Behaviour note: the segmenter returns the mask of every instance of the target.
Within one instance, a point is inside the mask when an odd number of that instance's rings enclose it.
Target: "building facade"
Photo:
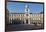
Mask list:
[[[25,24],[29,24],[29,23],[27,23],[28,22],[28,20],[25,20],[25,14],[24,13],[11,13],[9,17],[9,22],[10,20],[15,20],[16,19],[16,20],[22,20]],[[43,14],[30,14],[29,19],[30,19],[30,24],[34,23],[34,22],[37,22],[37,23],[43,23]],[[27,21],[26,23],[25,21]],[[25,21],[24,20],[25,20]],[[23,24],[23,23],[22,24]]]
[[[38,23],[36,24],[41,23],[43,23],[43,13],[29,13],[30,11],[29,6],[27,4],[25,7],[25,13],[10,13],[9,18],[9,22],[12,23],[12,20],[16,20],[14,19],[22,21],[21,23],[24,24],[29,24]]]

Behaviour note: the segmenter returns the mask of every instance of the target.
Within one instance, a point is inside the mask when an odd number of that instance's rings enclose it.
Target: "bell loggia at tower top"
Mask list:
[[[29,5],[25,5],[25,12],[29,12]]]

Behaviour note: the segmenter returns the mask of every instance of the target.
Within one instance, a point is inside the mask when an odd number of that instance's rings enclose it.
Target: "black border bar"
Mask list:
[[[24,1],[7,1],[10,2],[15,2],[26,3],[33,3],[40,4],[44,4],[44,2],[36,2]]]

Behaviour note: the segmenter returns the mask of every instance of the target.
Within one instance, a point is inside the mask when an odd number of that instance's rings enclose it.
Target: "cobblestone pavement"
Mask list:
[[[12,25],[14,24],[10,25],[9,24],[6,28],[7,31],[18,31],[29,30],[34,30],[43,29],[43,25],[39,26],[32,25],[26,24],[20,24],[14,25],[16,24]]]

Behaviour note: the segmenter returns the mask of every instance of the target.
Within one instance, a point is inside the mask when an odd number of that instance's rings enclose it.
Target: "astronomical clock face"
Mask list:
[[[28,14],[25,15],[28,16]]]

